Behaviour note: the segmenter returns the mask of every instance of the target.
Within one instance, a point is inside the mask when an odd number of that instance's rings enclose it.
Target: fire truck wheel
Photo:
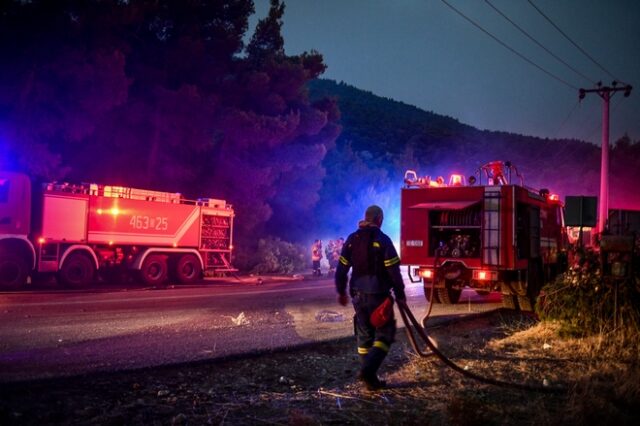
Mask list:
[[[199,259],[194,254],[185,254],[179,257],[173,268],[173,273],[178,282],[185,284],[192,283],[201,278],[202,270]]]
[[[58,273],[58,277],[62,285],[69,287],[78,288],[85,287],[89,285],[93,282],[95,273],[95,268],[92,262],[85,254],[78,252],[73,252],[65,260]]]
[[[432,293],[432,289],[429,287],[424,287],[424,292],[425,298],[429,303],[429,297],[433,294],[433,303],[441,303],[438,292],[438,289],[433,289],[433,293]]]
[[[0,288],[5,289],[15,289],[25,284],[26,282],[29,271],[29,266],[26,260],[14,253],[7,253],[3,251],[0,254]]]
[[[168,274],[168,269],[166,257],[165,255],[151,254],[144,261],[140,270],[140,277],[144,284],[151,285],[156,285],[163,284],[167,278]]]
[[[462,290],[460,289],[454,289],[450,284],[446,284],[446,288],[437,288],[438,296],[442,304],[456,304],[459,300]]]

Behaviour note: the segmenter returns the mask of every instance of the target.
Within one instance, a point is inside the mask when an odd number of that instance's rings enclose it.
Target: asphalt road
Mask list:
[[[115,371],[233,356],[239,354],[275,349],[352,336],[352,307],[338,306],[332,281],[328,279],[281,280],[246,278],[244,279],[222,279],[191,286],[170,286],[161,289],[131,288],[116,285],[83,291],[59,291],[46,288],[33,291],[0,294],[0,382],[74,375],[99,371]],[[432,317],[470,314],[494,309],[500,306],[500,294],[479,297],[473,290],[464,290],[460,304],[453,306],[434,305]],[[407,294],[409,305],[417,318],[423,318],[426,306],[421,285],[407,282]]]

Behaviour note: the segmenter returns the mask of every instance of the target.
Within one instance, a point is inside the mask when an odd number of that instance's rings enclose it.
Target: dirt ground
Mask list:
[[[285,351],[248,355],[225,360],[34,382],[0,384],[0,425],[86,424],[93,425],[241,425],[251,424],[284,425],[360,424],[365,425],[400,424],[438,425],[545,424],[640,424],[640,367],[637,342],[609,342],[607,335],[589,339],[561,339],[553,325],[537,323],[533,318],[499,310],[493,314],[430,328],[429,332],[441,350],[466,371],[500,380],[528,384],[546,390],[557,387],[567,389],[565,394],[521,390],[485,384],[458,374],[433,357],[421,358],[413,352],[402,329],[380,373],[390,386],[381,392],[366,392],[355,378],[359,366],[353,339],[343,339]]]

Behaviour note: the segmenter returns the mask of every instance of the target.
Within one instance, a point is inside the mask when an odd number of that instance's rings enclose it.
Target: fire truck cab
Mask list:
[[[407,171],[401,197],[401,262],[408,266],[410,279],[415,282],[422,280],[426,297],[437,303],[451,304],[458,302],[463,287],[468,286],[483,294],[497,289],[503,294],[503,306],[514,309],[531,310],[544,282],[559,272],[563,266],[563,256],[566,239],[562,206],[557,197],[546,190],[535,190],[524,185],[524,180],[515,167],[508,162],[495,161],[482,166],[467,180],[461,175],[453,174],[447,184],[443,178],[418,177],[415,171]]]
[[[180,283],[193,282],[201,277],[203,272],[218,273],[234,271],[231,262],[234,210],[223,200],[212,199],[186,200],[180,194],[118,186],[91,184],[72,184],[51,182],[32,186],[29,178],[22,173],[0,172],[0,288],[18,288],[25,284],[29,276],[33,278],[48,273],[56,274],[59,282],[68,286],[81,287],[92,283],[97,273],[107,278],[124,278],[121,273],[129,273],[149,285],[163,284],[169,277]]]

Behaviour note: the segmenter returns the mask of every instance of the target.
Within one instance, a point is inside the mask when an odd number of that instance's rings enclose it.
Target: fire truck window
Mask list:
[[[9,179],[0,179],[0,203],[5,203],[7,202],[9,197],[10,181]]]

